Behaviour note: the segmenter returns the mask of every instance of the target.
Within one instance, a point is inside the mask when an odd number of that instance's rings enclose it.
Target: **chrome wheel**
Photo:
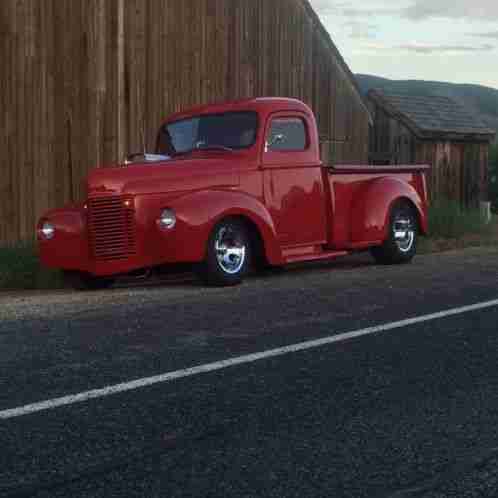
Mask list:
[[[207,284],[213,286],[232,286],[240,284],[248,272],[251,265],[252,255],[251,241],[247,227],[242,220],[235,218],[226,218],[218,223],[211,232],[207,245],[205,260],[197,266],[196,271],[202,280]]]
[[[215,251],[218,264],[223,271],[230,275],[237,275],[242,269],[246,260],[246,256],[247,248],[243,238],[235,231],[231,227],[222,226],[218,232],[215,239]]]
[[[416,230],[414,221],[411,216],[403,212],[401,212],[396,215],[392,225],[394,240],[399,250],[404,253],[410,252],[414,244],[416,235]]]
[[[419,228],[416,208],[406,200],[399,200],[391,208],[389,227],[386,238],[382,244],[371,248],[370,250],[376,261],[382,264],[403,264],[411,262],[416,253]]]

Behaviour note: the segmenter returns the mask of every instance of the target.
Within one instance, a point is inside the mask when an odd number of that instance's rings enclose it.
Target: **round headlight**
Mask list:
[[[44,222],[40,230],[43,237],[47,240],[53,239],[53,238],[55,234],[55,228],[53,224],[49,222]]]
[[[176,223],[176,216],[173,210],[169,209],[166,209],[161,212],[161,215],[158,221],[159,222],[159,226],[164,229],[171,229],[175,227]]]

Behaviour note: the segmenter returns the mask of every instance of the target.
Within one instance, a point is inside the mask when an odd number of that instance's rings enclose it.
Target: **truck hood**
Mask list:
[[[88,196],[102,194],[130,194],[134,195],[153,194],[198,190],[210,188],[226,188],[239,186],[239,176],[233,164],[240,158],[234,158],[232,154],[228,157],[219,155],[215,157],[169,160],[161,162],[145,163],[95,169],[90,172],[87,178],[87,192]]]

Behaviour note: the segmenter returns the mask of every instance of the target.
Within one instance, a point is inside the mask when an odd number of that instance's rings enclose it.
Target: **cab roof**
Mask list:
[[[313,116],[311,109],[304,103],[296,99],[273,97],[262,97],[232,101],[221,103],[216,103],[194,107],[188,109],[174,114],[169,117],[166,122],[172,122],[184,119],[193,116],[212,114],[220,114],[228,112],[247,111],[257,112],[259,114],[270,114],[276,112],[301,112]]]

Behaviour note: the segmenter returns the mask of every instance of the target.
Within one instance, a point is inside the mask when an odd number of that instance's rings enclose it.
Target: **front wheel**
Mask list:
[[[411,262],[416,253],[418,237],[418,219],[413,207],[406,202],[400,201],[395,204],[391,211],[388,236],[382,246],[372,248],[371,252],[376,261],[382,264],[401,264]]]
[[[209,285],[218,286],[232,286],[240,284],[250,268],[251,256],[251,248],[249,235],[244,223],[236,219],[227,219],[220,222],[214,229],[209,239],[205,261],[200,265],[198,273],[203,281]]]

